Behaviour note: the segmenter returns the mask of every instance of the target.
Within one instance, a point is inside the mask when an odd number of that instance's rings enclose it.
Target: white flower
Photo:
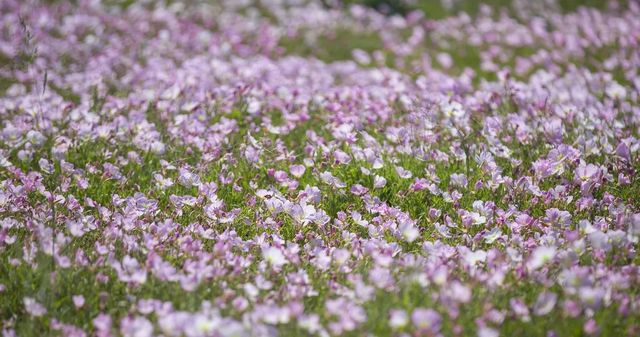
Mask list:
[[[265,249],[263,249],[263,257],[265,261],[266,261],[271,265],[275,267],[279,267],[284,265],[288,263],[284,255],[280,249],[273,247],[269,247]]]
[[[465,261],[470,265],[475,265],[481,262],[485,262],[487,257],[487,253],[485,251],[481,250],[478,250],[474,251],[468,251],[464,256]]]
[[[260,102],[255,100],[251,100],[248,104],[247,107],[247,111],[250,115],[254,115],[260,112],[261,108],[261,104]]]
[[[125,319],[121,325],[121,331],[123,336],[128,337],[152,337],[154,328],[150,321],[143,317],[137,317],[133,319]]]
[[[502,236],[502,232],[500,228],[498,227],[496,227],[486,234],[484,238],[486,243],[488,244],[492,244],[494,242]]]
[[[410,243],[414,241],[419,235],[419,230],[413,225],[409,223],[407,223],[401,227],[401,232],[403,237],[406,241]]]
[[[480,327],[478,330],[478,337],[499,337],[500,333],[496,330],[485,326],[484,327]]]
[[[487,218],[484,216],[476,212],[470,212],[470,215],[473,221],[474,225],[480,225],[486,223]]]
[[[529,260],[527,265],[529,270],[534,270],[538,269],[543,266],[554,258],[556,253],[556,248],[554,247],[542,246],[535,249],[532,254]]]
[[[407,313],[403,310],[391,310],[390,315],[389,324],[391,328],[396,329],[401,328],[407,325],[408,321],[408,317]]]
[[[456,118],[464,116],[466,112],[465,112],[464,108],[460,103],[456,102],[452,102],[450,103],[445,103],[441,105],[442,110],[445,116],[450,118],[451,117],[456,117]]]
[[[627,94],[625,87],[616,82],[613,82],[608,85],[607,86],[605,90],[606,95],[614,99],[625,99]]]
[[[197,315],[197,316],[194,323],[197,330],[199,332],[207,334],[211,334],[215,329],[219,327],[219,326],[218,322],[209,318],[204,315]]]

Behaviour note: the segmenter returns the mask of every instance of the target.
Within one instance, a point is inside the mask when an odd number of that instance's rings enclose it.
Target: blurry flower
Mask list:
[[[478,328],[478,337],[499,337],[500,334],[498,330],[485,326],[483,326]]]
[[[589,335],[593,335],[597,333],[598,333],[599,329],[597,324],[595,320],[592,318],[585,322],[583,328],[585,333]]]
[[[491,244],[501,237],[502,236],[502,232],[500,228],[498,227],[496,227],[484,235],[484,239],[487,244]]]
[[[403,327],[407,325],[408,321],[408,317],[407,312],[403,310],[394,309],[390,311],[389,316],[389,323],[390,327],[394,329],[398,329]]]
[[[31,316],[34,317],[38,317],[42,316],[47,313],[47,311],[44,306],[39,303],[34,299],[30,297],[24,297],[23,300],[26,312]]]
[[[400,177],[404,179],[408,179],[412,177],[413,175],[411,171],[407,170],[402,167],[398,166],[396,166],[395,169],[397,173]]]
[[[264,248],[262,253],[263,255],[264,260],[268,262],[271,265],[275,267],[280,267],[288,263],[288,262],[281,250],[275,247],[270,247]]]
[[[79,309],[80,308],[84,306],[85,300],[84,296],[80,295],[76,295],[72,296],[72,299],[75,307]]]
[[[303,176],[305,171],[305,166],[301,165],[291,165],[289,168],[290,172],[294,177],[299,178]]]
[[[551,312],[554,308],[557,300],[557,296],[554,292],[544,291],[538,297],[534,305],[533,311],[535,315],[540,316],[546,315]]]
[[[527,264],[528,269],[532,271],[538,269],[543,266],[554,258],[556,253],[556,247],[542,246],[536,248],[533,252]]]
[[[361,49],[355,49],[351,52],[355,60],[359,63],[363,65],[369,65],[371,61],[371,58],[367,52]]]
[[[522,299],[518,298],[512,298],[509,302],[512,310],[516,316],[520,318],[523,322],[527,322],[531,320],[530,319],[529,309]]]
[[[417,227],[411,223],[404,223],[400,228],[400,229],[402,236],[405,240],[406,241],[410,243],[414,241],[415,239],[419,237],[420,233]]]
[[[152,337],[154,329],[152,324],[146,318],[139,316],[134,317],[126,317],[122,319],[120,331],[124,337]]]
[[[442,321],[441,316],[435,310],[431,309],[418,308],[413,311],[412,316],[412,321],[414,326],[417,331],[423,332],[427,332],[433,334],[437,334],[440,330],[441,325]]]
[[[613,99],[616,99],[621,100],[626,98],[627,92],[625,88],[625,87],[614,81],[608,84],[605,90],[606,95]]]
[[[592,233],[588,234],[588,237],[592,247],[596,249],[604,250],[605,251],[609,251],[612,247],[610,240],[608,235],[598,230],[594,230]]]

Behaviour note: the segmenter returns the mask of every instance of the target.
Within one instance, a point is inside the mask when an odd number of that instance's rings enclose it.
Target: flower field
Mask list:
[[[548,0],[427,1],[235,0],[182,1],[0,0],[0,336],[142,337],[339,336],[369,337],[470,336],[640,336],[640,2]]]

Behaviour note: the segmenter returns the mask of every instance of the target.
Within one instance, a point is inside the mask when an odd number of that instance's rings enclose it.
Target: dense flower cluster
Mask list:
[[[609,8],[562,12],[555,1],[515,1],[508,12],[482,6],[474,15],[463,13],[436,20],[419,11],[388,17],[365,7],[331,8],[317,1],[228,1],[155,4],[148,0],[117,7],[90,0],[78,0],[76,4],[5,0],[0,3],[0,326],[3,336],[126,336],[455,336],[640,334],[640,175],[640,5],[637,1],[611,2]]]

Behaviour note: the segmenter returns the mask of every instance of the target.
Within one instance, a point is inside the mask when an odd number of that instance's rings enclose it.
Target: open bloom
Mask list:
[[[47,313],[47,311],[45,307],[39,303],[34,299],[30,297],[25,297],[23,300],[26,312],[31,316],[34,317],[38,317],[42,316]]]
[[[533,271],[540,268],[549,262],[555,257],[557,249],[554,247],[546,246],[542,246],[535,249],[532,254],[527,264],[528,269]]]
[[[417,331],[435,334],[439,332],[441,327],[442,319],[439,313],[432,309],[417,308],[413,311],[412,316],[412,321],[414,326]]]
[[[288,263],[288,262],[281,250],[275,247],[271,246],[264,249],[263,250],[263,256],[264,260],[268,262],[271,265],[275,267],[280,267]]]

